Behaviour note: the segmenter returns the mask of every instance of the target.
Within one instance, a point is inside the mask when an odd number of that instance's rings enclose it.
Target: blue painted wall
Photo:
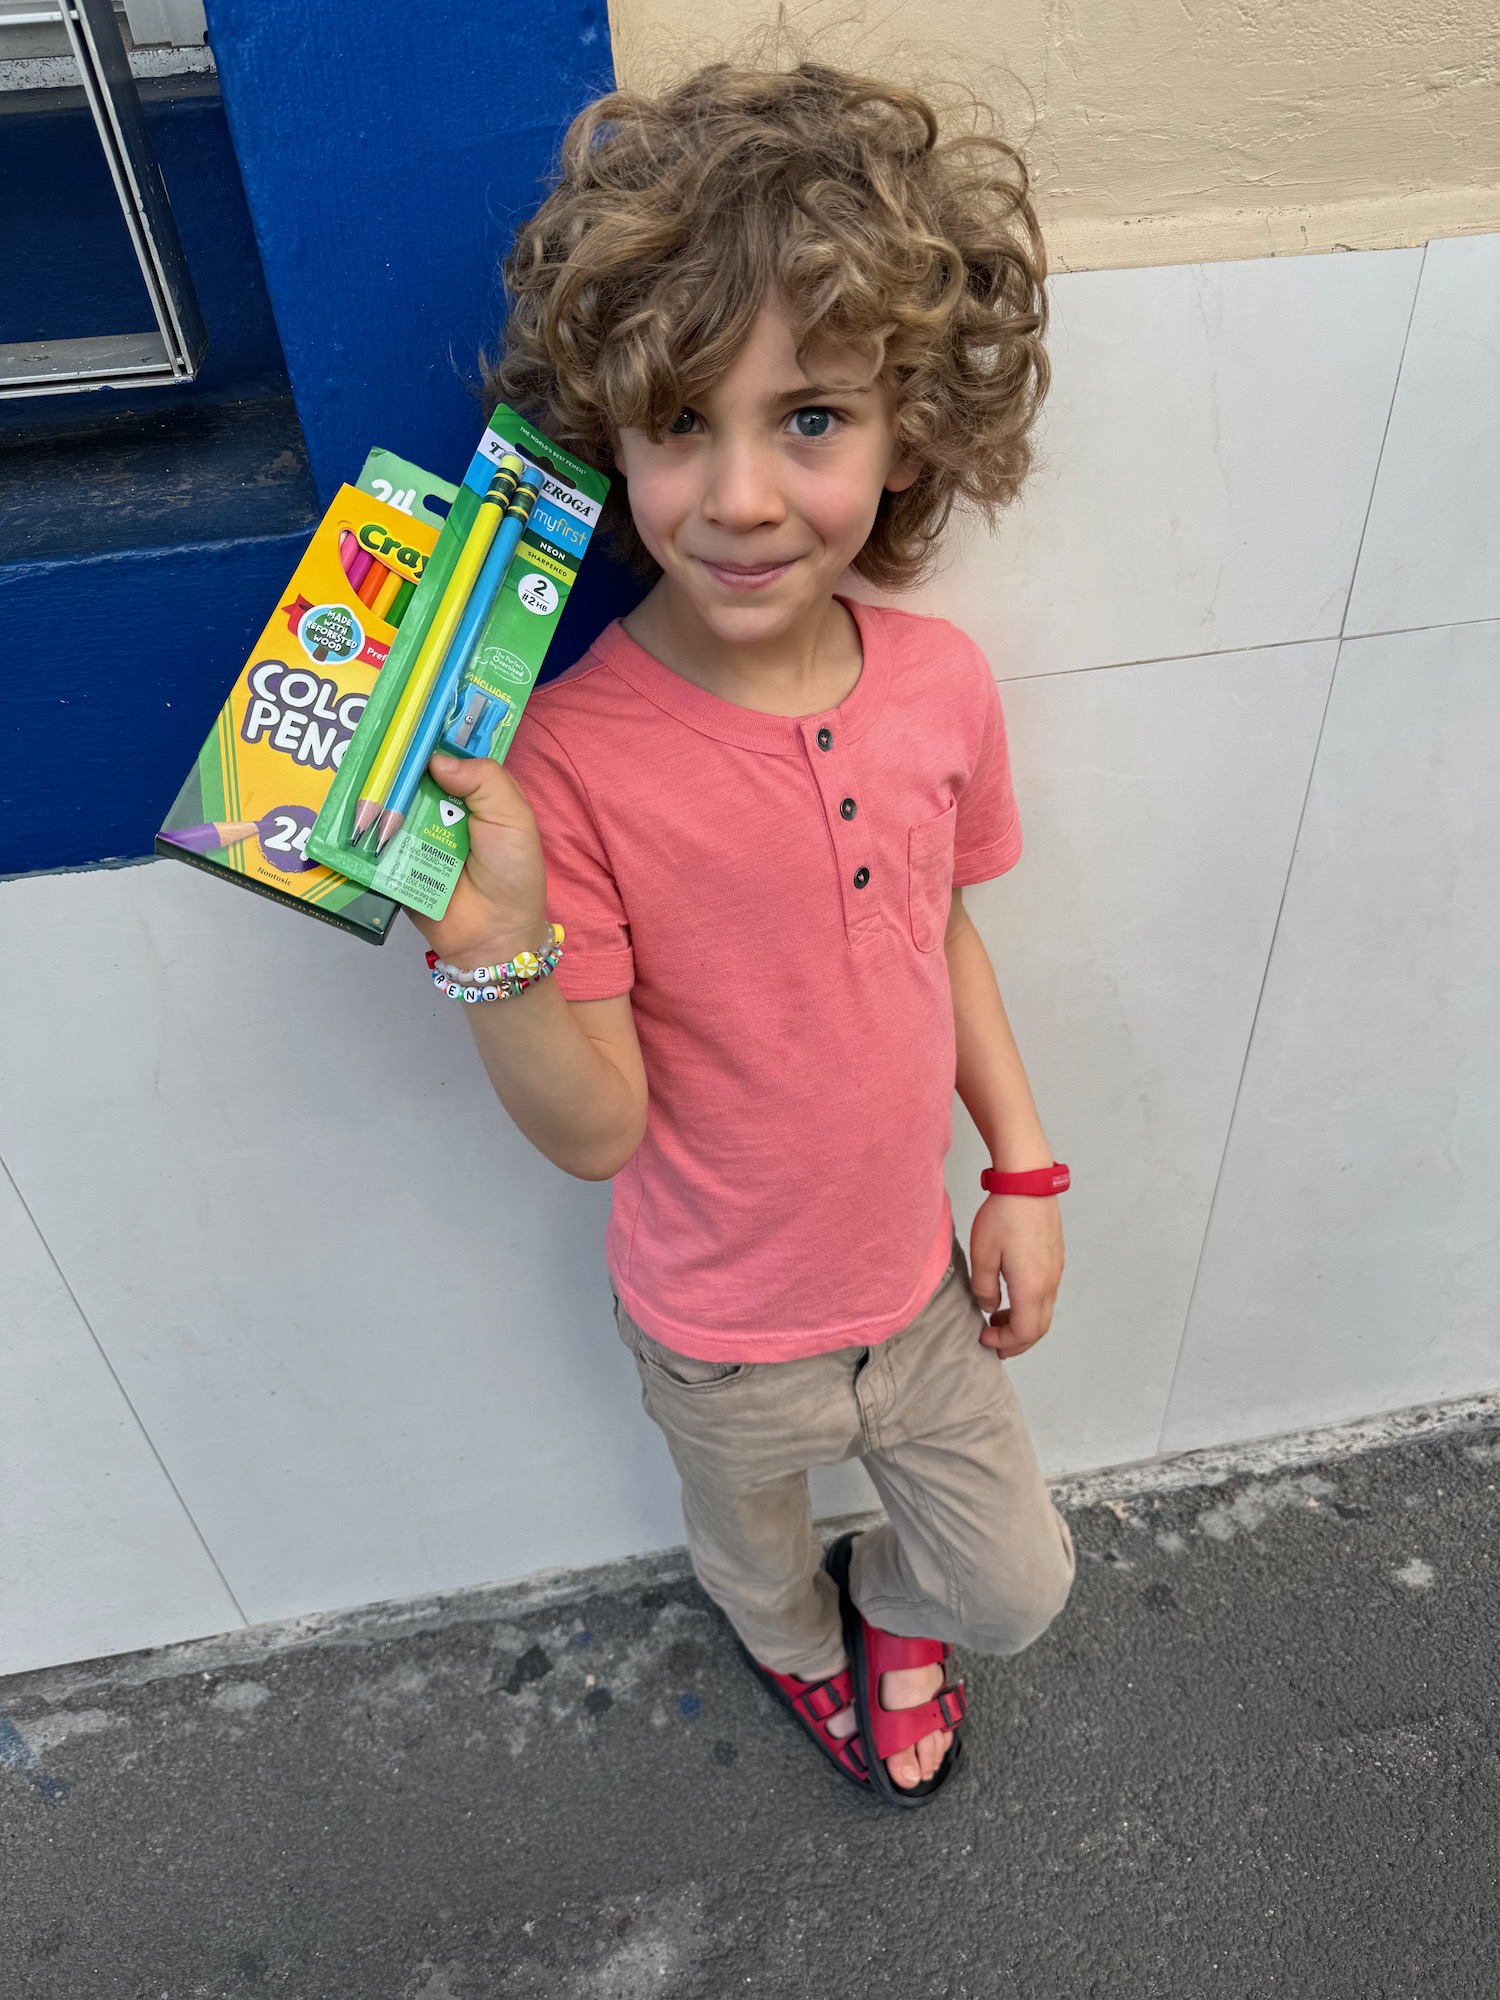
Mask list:
[[[301,553],[306,535],[290,534],[0,567],[0,629],[5,630],[12,663],[0,729],[0,875],[149,853],[154,833],[189,769],[256,632]]]
[[[363,5],[309,6],[305,0],[206,0],[210,39],[316,486],[326,499],[378,443],[449,479],[461,477],[486,414],[476,396],[478,350],[496,341],[504,316],[498,269],[518,222],[536,206],[568,120],[585,101],[614,84],[605,0],[423,0],[363,0]],[[639,583],[597,547],[589,557],[554,641],[549,664],[554,673],[571,663],[609,619],[639,599]]]
[[[206,0],[210,40],[316,484],[324,497],[356,471],[366,449],[375,442],[458,479],[478,433],[479,407],[470,393],[477,349],[500,325],[497,266],[518,219],[534,207],[569,116],[613,80],[604,0],[422,0],[362,0],[360,5],[309,5],[307,0]]]
[[[209,348],[197,381],[174,388],[0,401],[0,628],[6,640],[7,698],[0,714],[0,875],[148,854],[157,827],[304,541],[318,510],[222,105],[211,78],[145,86],[146,113],[208,326]],[[0,282],[0,340],[138,330],[153,321],[82,92],[36,90],[0,100],[0,234],[7,282]]]
[[[369,0],[357,7],[288,0],[206,0],[228,127],[314,480],[325,498],[380,443],[442,475],[460,477],[482,425],[475,355],[498,336],[504,313],[497,268],[518,220],[535,205],[569,117],[613,78],[604,0],[544,0],[528,8],[486,0]],[[0,726],[0,874],[144,853],[241,661],[298,555],[306,531],[245,537],[226,526],[166,547],[147,523],[141,550],[104,555],[81,546],[73,560],[0,563],[0,621],[19,641],[26,690]],[[640,587],[599,548],[590,555],[552,649],[554,671],[568,665],[609,618],[636,600]],[[209,171],[163,146],[164,166],[186,223],[193,175]],[[99,262],[100,296],[121,283],[116,262]],[[212,265],[214,246],[188,252]]]

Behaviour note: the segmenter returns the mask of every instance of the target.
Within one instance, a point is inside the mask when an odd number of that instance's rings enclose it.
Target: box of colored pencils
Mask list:
[[[356,484],[340,487],[255,646],[155,841],[158,854],[180,859],[379,943],[384,941],[398,907],[394,901],[326,867],[307,851],[312,828],[409,611],[457,490],[386,452],[372,450]]]
[[[467,812],[436,785],[426,768],[433,751],[502,761],[537,677],[608,491],[608,480],[555,445],[503,404],[490,421],[307,843],[308,854],[345,878],[433,917],[442,917],[468,852]]]

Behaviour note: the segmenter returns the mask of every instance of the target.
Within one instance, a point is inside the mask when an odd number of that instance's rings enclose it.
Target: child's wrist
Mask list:
[[[474,934],[461,945],[448,943],[438,949],[440,958],[465,971],[509,962],[522,952],[537,952],[551,940],[551,928],[546,915],[540,915],[529,919],[503,922],[493,929]]]
[[[995,1172],[1004,1174],[1029,1172],[1045,1168],[1053,1163],[1053,1154],[1044,1136],[1034,1133],[1023,1137],[1019,1136],[992,1143],[990,1147],[990,1166]]]
[[[562,926],[549,923],[534,945],[522,947],[503,960],[470,966],[442,959],[434,948],[425,955],[434,983],[447,997],[470,1004],[515,999],[553,974],[561,960],[564,934]]]

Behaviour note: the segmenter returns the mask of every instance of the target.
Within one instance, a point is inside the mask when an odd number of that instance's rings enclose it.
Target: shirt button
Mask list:
[[[825,726],[817,731],[816,741],[819,748],[824,751],[831,750],[833,739],[831,730]]]
[[[853,877],[853,883],[856,889],[862,889],[869,883],[870,873],[868,867],[861,866],[855,873]]]
[[[847,797],[841,801],[839,809],[842,818],[848,821],[855,817],[857,810],[857,805],[853,798]]]

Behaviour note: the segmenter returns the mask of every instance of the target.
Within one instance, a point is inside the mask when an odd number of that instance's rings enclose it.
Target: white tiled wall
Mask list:
[[[1060,1470],[1153,1456],[1338,646],[1326,641],[1020,681],[1005,688],[1029,849],[1015,875],[966,893],[993,955],[1052,1141],[1077,1178],[1064,1206],[1071,1260],[1059,1333],[1016,1369],[1045,1462]],[[955,1212],[964,1227],[978,1204],[978,1174],[989,1159],[966,1116],[949,1165]]]
[[[1003,676],[1028,844],[1017,873],[973,893],[1058,1150],[1074,1165],[1069,1272],[1054,1334],[1015,1370],[1049,1467],[1067,1471],[1492,1386],[1500,1377],[1493,1219],[1500,1194],[1500,809],[1500,545],[1491,493],[1500,435],[1500,237],[1405,250],[1060,277],[1041,473],[999,534],[960,540],[953,570],[917,600],[970,628]],[[518,1143],[491,1100],[461,1022],[414,973],[414,941],[374,951],[169,863],[0,884],[0,1519],[0,1672],[287,1615],[579,1564],[681,1540],[673,1477],[611,1326],[600,1238],[605,1192],[566,1180]],[[951,1178],[961,1216],[973,1209],[978,1145],[961,1115]],[[825,1510],[862,1504],[862,1474],[848,1467],[816,1481]],[[87,979],[37,976],[87,954]]]
[[[1037,472],[998,533],[957,537],[955,566],[912,600],[965,626],[985,645],[1004,678],[1339,636],[1424,252],[1401,250],[1060,275],[1051,282],[1054,390],[1043,410]]]
[[[242,1624],[241,1614],[8,1176],[0,1172],[0,1598],[0,1664],[27,1664],[129,1650]]]
[[[1500,617],[1500,356],[1500,242],[1493,235],[1434,242],[1426,248],[1419,288],[1346,627],[1352,636]]]
[[[249,1621],[255,1622],[669,1545],[682,1538],[671,1488],[649,1473],[655,1436],[637,1405],[633,1366],[613,1333],[599,1241],[608,1190],[573,1182],[533,1154],[498,1111],[459,1012],[432,992],[412,930],[379,951],[167,861],[135,869],[16,881],[2,892],[5,932],[25,948],[0,953],[0,1015],[10,1064],[0,1105],[0,1149],[78,1304]],[[63,964],[86,938],[95,976],[53,985],[38,1008],[35,965]],[[32,1342],[52,1338],[38,1317]]]
[[[1163,1433],[1168,1450],[1301,1426],[1500,1384],[1500,621],[1346,640]]]

